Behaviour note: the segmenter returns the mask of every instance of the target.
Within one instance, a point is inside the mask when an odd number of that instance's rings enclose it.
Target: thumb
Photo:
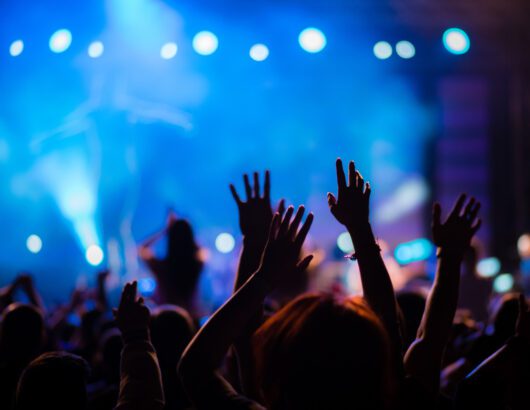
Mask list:
[[[307,269],[309,266],[314,256],[312,255],[308,255],[297,264],[297,268],[299,271],[303,271]]]

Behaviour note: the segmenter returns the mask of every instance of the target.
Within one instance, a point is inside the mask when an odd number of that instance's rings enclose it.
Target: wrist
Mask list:
[[[346,226],[347,230],[351,237],[353,243],[355,247],[361,247],[367,244],[372,244],[376,242],[373,233],[371,225],[367,220],[365,222],[353,224]]]
[[[436,254],[437,258],[452,259],[460,261],[464,258],[463,257],[465,250],[459,248],[447,246],[438,246],[436,252]]]

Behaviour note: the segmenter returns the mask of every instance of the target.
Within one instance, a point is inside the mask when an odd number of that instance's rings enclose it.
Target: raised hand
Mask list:
[[[143,297],[137,298],[137,283],[135,280],[134,282],[126,284],[122,293],[120,303],[118,309],[112,309],[119,329],[124,334],[141,331],[147,331],[149,326],[150,312],[148,308],[144,304]]]
[[[481,204],[472,197],[466,204],[466,194],[461,194],[454,205],[453,209],[444,223],[441,222],[441,207],[439,203],[435,203],[433,207],[433,213],[432,230],[434,242],[436,246],[458,253],[463,253],[469,248],[473,235],[477,232],[481,225],[481,219],[476,220]]]
[[[270,172],[267,170],[265,174],[263,193],[261,192],[259,175],[256,171],[253,175],[253,186],[251,186],[248,175],[244,174],[244,181],[246,197],[246,202],[242,201],[234,185],[230,183],[230,189],[239,210],[239,223],[242,234],[246,237],[249,236],[266,240],[268,231],[273,215],[270,198]],[[280,201],[278,212],[281,212],[284,208],[283,201]]]
[[[333,215],[338,221],[349,229],[354,230],[360,226],[368,224],[369,220],[369,202],[371,190],[370,184],[365,182],[361,174],[355,168],[354,162],[350,161],[348,167],[348,183],[346,180],[342,162],[339,157],[336,162],[336,166],[338,189],[338,198],[331,193],[328,193],[328,204]]]
[[[270,228],[268,241],[264,251],[261,264],[257,274],[263,275],[265,277],[267,284],[271,289],[275,287],[280,283],[283,276],[292,272],[298,269],[306,269],[312,259],[312,255],[308,256],[299,262],[299,257],[301,249],[311,226],[313,219],[313,213],[309,214],[299,230],[299,227],[306,209],[302,206],[299,207],[294,217],[291,221],[294,212],[294,208],[290,205],[282,219],[278,212],[274,216]]]

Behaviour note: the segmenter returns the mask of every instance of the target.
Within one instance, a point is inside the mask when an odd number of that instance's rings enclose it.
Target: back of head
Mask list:
[[[85,360],[78,356],[63,352],[52,352],[43,354],[29,364],[20,377],[17,390],[15,409],[20,410],[50,409],[59,410],[77,410],[86,409],[87,401],[86,382],[88,374],[88,365]]]
[[[260,327],[254,337],[258,384],[262,387],[265,402],[272,410],[283,409],[323,408],[344,409],[354,407],[360,409],[384,409],[392,393],[389,340],[380,320],[360,297],[339,300],[329,295],[304,295],[289,303]]]
[[[179,360],[182,353],[194,335],[195,331],[195,327],[191,318],[187,311],[179,307],[172,305],[166,305],[158,308],[154,313],[150,324],[152,341],[160,361],[161,366],[170,366],[175,368]]]
[[[3,314],[0,336],[0,352],[3,357],[9,360],[18,361],[30,360],[41,352],[44,341],[44,322],[42,314],[38,309],[33,306],[15,303],[9,306]]]

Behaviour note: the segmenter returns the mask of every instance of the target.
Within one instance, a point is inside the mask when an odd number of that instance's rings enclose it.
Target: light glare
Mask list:
[[[375,56],[379,59],[384,60],[390,58],[392,54],[392,47],[388,42],[384,41],[379,41],[374,45],[373,52]]]
[[[89,57],[94,58],[98,58],[103,54],[104,50],[104,46],[102,42],[100,41],[94,41],[89,45],[88,52]]]
[[[310,27],[303,30],[299,35],[298,41],[302,49],[310,53],[317,53],[321,51],[325,48],[327,44],[327,40],[323,32],[315,27]]]
[[[260,62],[266,60],[269,55],[269,51],[268,47],[263,44],[256,44],[251,47],[249,54],[251,58],[255,61]]]
[[[50,36],[49,46],[52,52],[57,53],[61,53],[65,51],[70,47],[72,40],[72,36],[70,31],[66,29],[61,29],[53,33],[51,37]]]
[[[218,39],[214,33],[207,31],[201,31],[194,36],[192,44],[194,49],[198,54],[206,56],[213,54],[217,50],[218,46]]]
[[[103,260],[104,256],[103,251],[98,245],[92,245],[87,248],[85,255],[85,257],[88,263],[93,266],[97,266],[101,264]]]
[[[24,48],[24,44],[22,40],[16,40],[10,45],[10,49],[9,51],[11,56],[15,57],[20,55],[23,52]]]
[[[233,236],[231,234],[227,233],[222,233],[217,236],[217,237],[215,241],[215,245],[217,250],[222,253],[229,253],[234,249],[235,245],[235,240]]]
[[[173,42],[168,42],[161,47],[160,54],[161,58],[168,60],[173,58],[177,55],[178,48],[177,44]]]
[[[27,248],[31,253],[36,254],[40,252],[42,248],[42,242],[41,238],[37,235],[36,234],[32,234],[27,238],[26,243]]]

